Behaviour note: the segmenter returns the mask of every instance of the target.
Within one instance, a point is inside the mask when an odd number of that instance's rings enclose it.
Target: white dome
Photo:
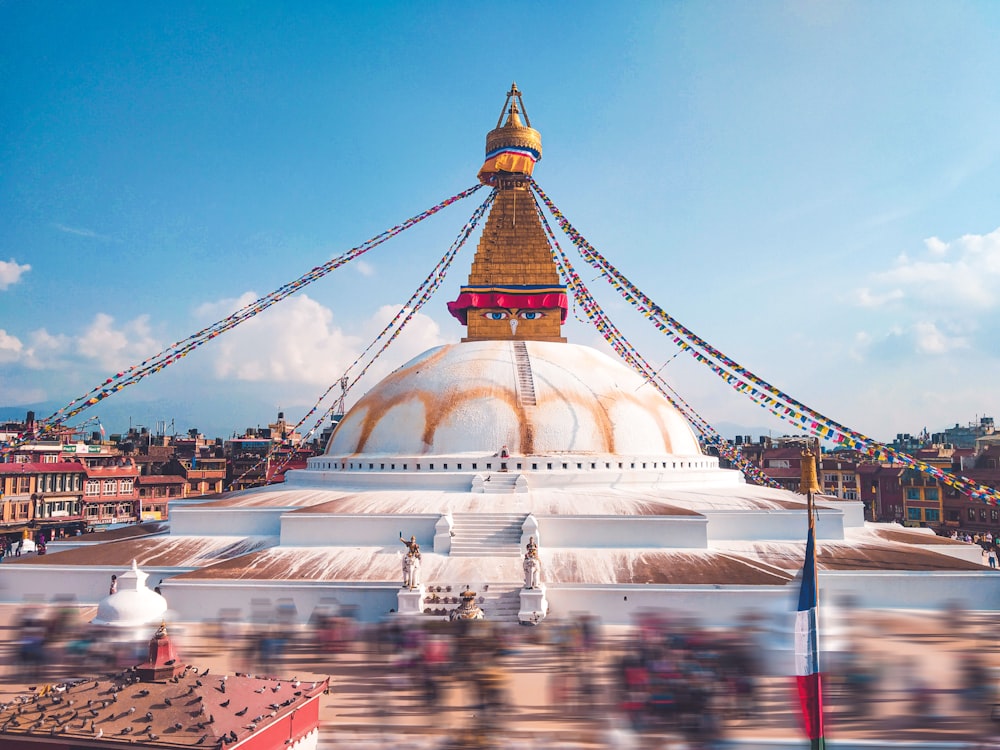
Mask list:
[[[118,591],[106,597],[99,602],[96,617],[92,620],[92,624],[124,629],[134,628],[153,623],[159,623],[167,611],[167,603],[164,597],[145,586],[148,575],[139,569],[133,559],[132,569],[118,576]]]
[[[701,455],[697,440],[686,420],[653,387],[625,365],[589,347],[563,343],[523,341],[528,357],[518,360],[514,341],[474,341],[430,349],[387,377],[363,397],[344,417],[328,445],[327,455],[450,455],[468,453],[493,454],[504,445],[515,455],[540,455],[556,453],[642,455]]]

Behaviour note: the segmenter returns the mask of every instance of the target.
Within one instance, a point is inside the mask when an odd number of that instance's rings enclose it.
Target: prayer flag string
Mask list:
[[[598,271],[619,294],[683,351],[687,351],[700,363],[707,366],[728,384],[776,416],[815,436],[842,446],[861,450],[877,461],[885,460],[932,476],[944,484],[974,499],[993,504],[1000,502],[1000,491],[931,465],[846,427],[810,408],[743,367],[691,331],[657,305],[604,257],[576,230],[548,197],[533,178],[528,177],[529,184],[586,262]]]
[[[536,211],[548,237],[551,252],[558,271],[573,295],[574,307],[578,306],[620,357],[666,398],[668,402],[694,426],[703,437],[706,443],[715,447],[721,456],[728,459],[747,476],[759,484],[776,487],[780,485],[742,456],[741,452],[731,446],[676,392],[635,348],[608,317],[575,270],[569,259],[561,248],[537,199],[533,196]]]
[[[226,317],[175,343],[137,364],[107,378],[100,384],[36,424],[36,433],[21,435],[2,449],[5,454],[27,440],[53,430],[60,424],[103,400],[178,361],[203,344],[232,329],[276,303],[301,290],[311,283],[323,277],[448,206],[478,191],[484,186],[479,183],[386,230],[339,256],[293,280]]]
[[[318,412],[322,403],[336,386],[347,381],[352,371],[378,343],[388,336],[382,345],[355,376],[344,387],[341,396],[345,396],[364,376],[374,363],[396,339],[404,328],[440,288],[453,261],[494,201],[497,189],[493,189],[462,228],[451,246],[392,319],[344,372],[342,376],[328,387],[308,412],[293,426],[292,431],[296,431],[312,416]],[[303,443],[308,443],[337,406],[336,402],[323,411],[303,438]],[[251,472],[256,470],[269,459],[279,446],[275,443],[263,458],[237,479],[236,484]],[[278,475],[297,453],[293,447],[273,473]]]

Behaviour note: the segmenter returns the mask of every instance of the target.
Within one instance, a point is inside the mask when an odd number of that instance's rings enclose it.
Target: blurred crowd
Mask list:
[[[307,671],[331,674],[334,701],[352,705],[356,719],[329,730],[352,731],[375,725],[410,735],[431,747],[499,747],[510,732],[570,727],[591,746],[639,747],[656,737],[656,747],[711,748],[728,737],[759,731],[796,737],[798,708],[789,669],[774,669],[773,658],[762,645],[760,628],[750,619],[733,629],[706,628],[692,619],[662,612],[645,612],[629,627],[606,628],[590,616],[546,620],[535,626],[479,621],[450,622],[428,618],[390,618],[380,623],[361,623],[351,610],[329,602],[303,617],[290,601],[258,601],[250,612],[223,610],[208,623],[171,625],[181,658],[214,659],[218,669],[279,675]],[[864,623],[862,613],[851,613],[855,632],[823,660],[828,734],[885,731],[887,736],[907,731],[961,728],[965,736],[984,739],[995,733],[991,719],[996,680],[991,651],[983,651],[972,626],[956,614],[909,633],[914,621],[881,633],[886,624]],[[68,600],[20,606],[7,629],[4,684],[12,685],[69,679],[138,663],[145,657],[148,635],[103,632],[85,620],[84,610]],[[950,628],[953,635],[972,639],[962,647],[955,638],[931,634],[931,625]]]

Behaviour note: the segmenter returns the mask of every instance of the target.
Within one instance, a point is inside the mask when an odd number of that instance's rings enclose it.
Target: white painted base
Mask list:
[[[546,617],[548,610],[548,603],[545,597],[545,587],[543,585],[536,589],[521,589],[520,594],[520,610],[518,614],[519,622],[525,623],[536,624]]]
[[[413,589],[405,589],[401,588],[398,592],[397,597],[398,602],[397,613],[402,616],[410,616],[421,615],[423,612],[423,604],[425,593],[424,587],[422,584]]]

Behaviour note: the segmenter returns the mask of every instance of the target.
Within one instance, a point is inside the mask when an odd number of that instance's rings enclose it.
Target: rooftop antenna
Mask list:
[[[343,416],[345,409],[345,399],[349,384],[349,378],[345,376],[340,379],[341,393],[335,404],[334,412],[334,416]]]

